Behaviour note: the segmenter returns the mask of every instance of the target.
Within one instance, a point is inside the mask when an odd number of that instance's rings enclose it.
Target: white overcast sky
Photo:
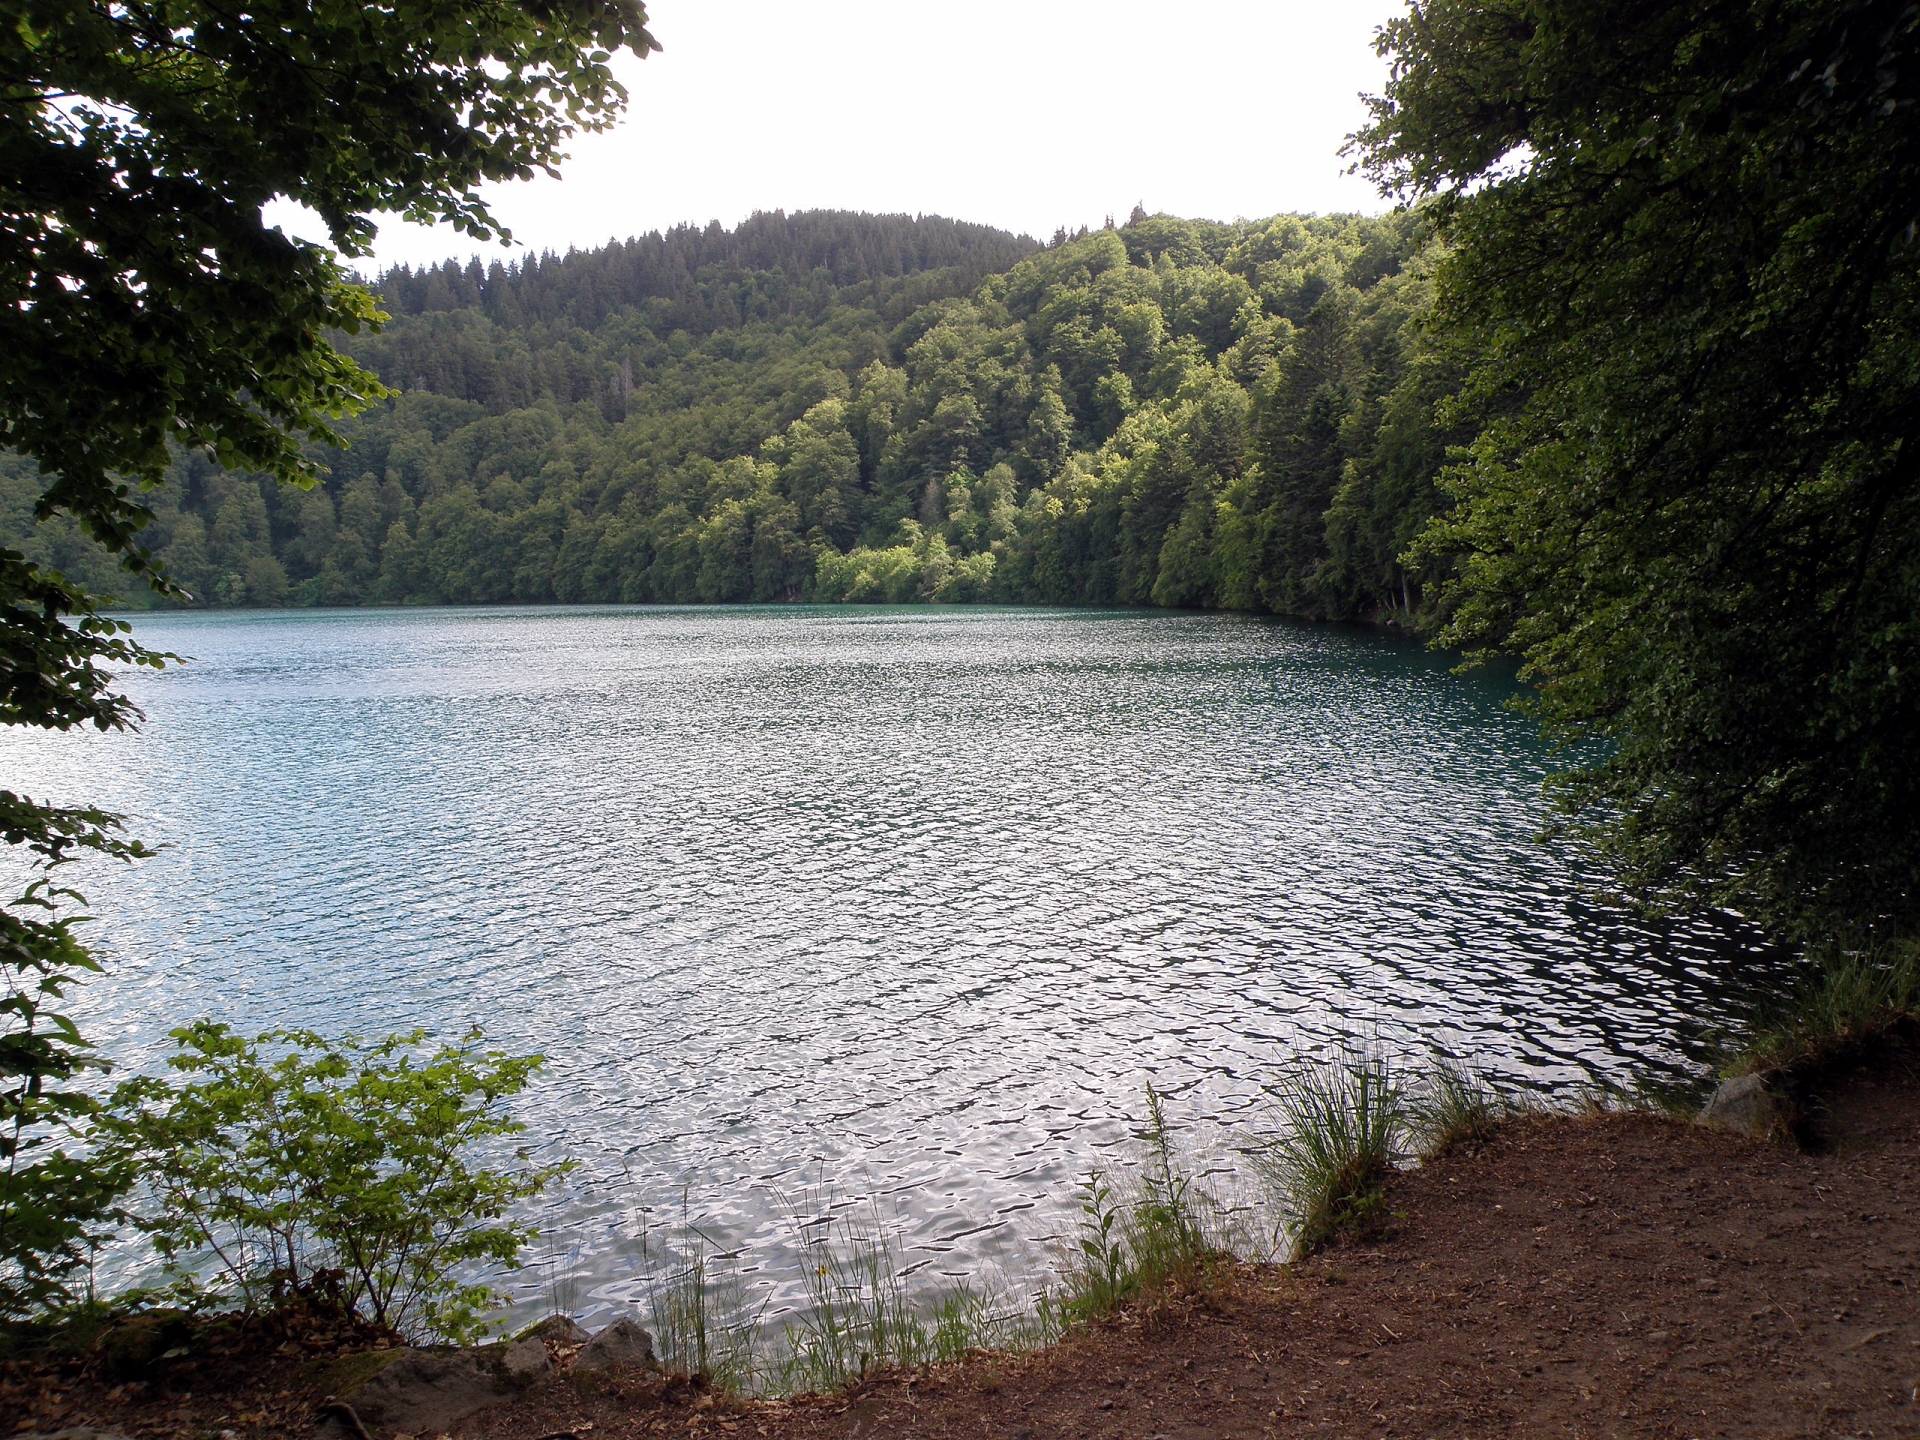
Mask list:
[[[1388,207],[1337,152],[1365,115],[1358,95],[1383,88],[1386,69],[1371,47],[1376,27],[1405,8],[1401,0],[980,0],[964,7],[903,0],[657,0],[648,7],[662,53],[617,62],[633,98],[626,119],[612,133],[576,138],[560,178],[489,188],[489,199],[521,245],[537,251],[589,247],[683,222],[735,224],[756,210],[829,208],[947,215],[1035,235],[1123,218],[1138,200],[1150,210],[1223,220],[1282,212],[1381,211]],[[383,225],[374,268],[501,252],[445,229]],[[292,231],[324,239],[288,206],[268,212]]]

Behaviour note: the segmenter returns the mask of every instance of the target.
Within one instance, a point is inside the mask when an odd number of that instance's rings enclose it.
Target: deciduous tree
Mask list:
[[[1920,708],[1920,5],[1897,0],[1422,0],[1380,35],[1393,78],[1358,146],[1384,186],[1420,198],[1448,239],[1435,315],[1477,361],[1470,400],[1489,424],[1450,481],[1462,505],[1429,533],[1422,552],[1436,569],[1457,555],[1448,641],[1523,655],[1540,717],[1562,739],[1606,741],[1605,757],[1568,774],[1562,793],[1648,891],[1719,899],[1793,926],[1910,926],[1920,915],[1920,770],[1910,754]]]

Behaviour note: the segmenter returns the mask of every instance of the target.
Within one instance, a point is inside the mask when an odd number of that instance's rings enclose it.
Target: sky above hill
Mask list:
[[[1290,211],[1381,211],[1388,206],[1339,154],[1344,137],[1365,120],[1359,94],[1382,89],[1387,71],[1371,47],[1376,27],[1405,8],[1403,0],[1185,0],[1176,6],[1131,0],[981,0],[960,8],[903,0],[654,0],[651,27],[665,49],[642,62],[624,54],[618,67],[633,96],[629,115],[615,132],[577,139],[560,178],[489,188],[491,202],[522,244],[535,250],[584,248],[683,222],[734,224],[756,210],[829,208],[950,215],[1047,238],[1055,229],[1122,220],[1137,201],[1151,210],[1220,220]],[[394,222],[383,225],[374,268],[474,254],[466,236]],[[269,213],[295,233],[321,238],[318,228],[288,206]]]

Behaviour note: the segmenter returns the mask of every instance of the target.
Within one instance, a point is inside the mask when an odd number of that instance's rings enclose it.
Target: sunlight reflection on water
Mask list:
[[[139,621],[139,638],[194,662],[126,685],[151,718],[140,736],[0,736],[12,786],[125,810],[162,858],[85,876],[111,972],[75,1007],[92,1038],[131,1067],[153,1064],[166,1029],[191,1016],[364,1032],[485,1025],[492,1043],[552,1058],[521,1110],[541,1146],[582,1161],[546,1214],[552,1260],[584,1314],[634,1293],[648,1267],[640,1231],[677,1223],[683,1194],[706,1232],[768,1276],[790,1261],[795,1216],[825,1193],[896,1216],[911,1262],[931,1273],[1036,1272],[1079,1180],[1124,1140],[1150,1078],[1178,1122],[1229,1146],[1285,1057],[1362,1033],[1409,1052],[1444,1049],[1548,1089],[1686,1063],[1675,1038],[1726,1017],[1737,998],[1718,975],[1738,938],[1708,925],[1655,928],[1583,898],[1575,856],[1538,842],[1545,757],[1494,677],[1460,677],[1417,645],[1335,630],[1223,615],[1012,610],[608,608],[194,614]],[[545,1306],[546,1282],[528,1278],[523,1309]]]

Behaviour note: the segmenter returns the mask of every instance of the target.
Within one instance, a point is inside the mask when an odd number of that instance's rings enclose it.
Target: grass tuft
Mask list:
[[[1836,946],[1815,957],[1809,971],[1786,1005],[1761,1019],[1746,1046],[1736,1053],[1723,1071],[1729,1078],[1754,1072],[1811,1071],[1846,1062],[1920,1018],[1920,943],[1905,942],[1849,949]]]
[[[1420,1089],[1405,1099],[1405,1119],[1414,1148],[1423,1160],[1433,1160],[1462,1144],[1482,1144],[1490,1140],[1501,1126],[1525,1108],[1520,1102],[1501,1092],[1486,1075],[1450,1061],[1440,1061],[1428,1072]]]
[[[765,1300],[754,1306],[736,1254],[720,1250],[699,1227],[683,1217],[672,1265],[647,1285],[647,1313],[658,1356],[668,1371],[694,1377],[729,1397],[826,1393],[849,1386],[880,1370],[939,1364],[978,1350],[1029,1350],[1049,1343],[1060,1334],[1062,1315],[1046,1296],[1038,1306],[985,1286],[958,1284],[931,1296],[909,1293],[898,1231],[877,1213],[865,1218],[840,1213],[826,1196],[813,1196],[804,1213],[795,1207],[805,1304],[789,1317],[768,1317]]]
[[[1160,1094],[1147,1086],[1147,1124],[1141,1135],[1144,1151],[1139,1174],[1119,1189],[1106,1174],[1094,1174],[1082,1194],[1081,1234],[1069,1273],[1067,1295],[1059,1310],[1065,1323],[1088,1322],[1113,1314],[1137,1298],[1200,1288],[1229,1252],[1225,1204],[1192,1176],[1177,1151]]]
[[[763,1393],[826,1393],[854,1383],[881,1369],[922,1367],[954,1360],[974,1350],[1026,1350],[1047,1344],[1059,1334],[1050,1305],[1034,1308],[989,1289],[958,1283],[919,1303],[909,1293],[897,1236],[876,1214],[864,1223],[836,1216],[806,1226],[804,1278],[810,1304],[787,1327],[759,1377]]]
[[[659,1360],[668,1371],[700,1378],[725,1395],[740,1396],[754,1392],[757,1384],[758,1356],[757,1316],[753,1314],[730,1256],[716,1255],[696,1228],[680,1262],[648,1288],[649,1325]]]
[[[1291,1223],[1294,1258],[1302,1258],[1336,1235],[1365,1235],[1386,1219],[1386,1183],[1395,1159],[1395,1140],[1406,1120],[1406,1104],[1384,1052],[1369,1049],[1332,1062],[1302,1067],[1273,1088],[1281,1123],[1278,1135],[1254,1156]]]

